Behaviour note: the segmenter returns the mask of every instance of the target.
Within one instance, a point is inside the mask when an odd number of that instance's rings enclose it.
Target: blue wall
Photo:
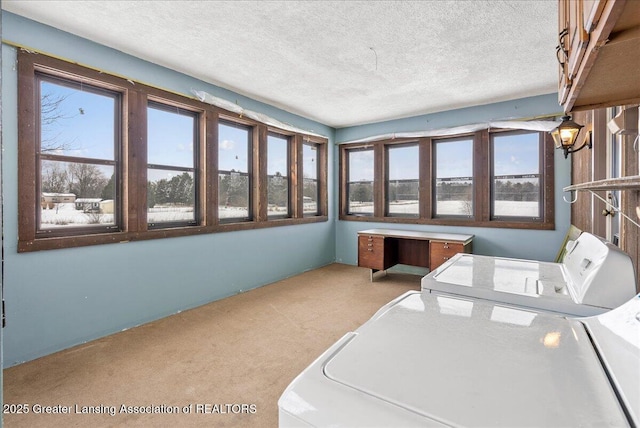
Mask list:
[[[5,273],[4,279],[7,316],[7,326],[4,331],[4,365],[9,366],[240,292],[331,263],[335,260],[335,224],[332,217],[328,222],[137,242],[17,254],[17,195],[17,93],[16,48],[4,44],[3,49],[2,92],[4,152],[3,156]],[[28,47],[170,90],[189,95],[192,88],[204,90],[214,95],[239,102],[245,108],[264,113],[287,123],[328,136],[333,143],[333,129],[186,76],[4,11],[2,19],[4,41]],[[329,188],[330,210],[335,198]],[[329,160],[333,164],[331,150]]]
[[[511,229],[397,224],[343,221],[337,221],[336,234],[336,261],[349,264],[357,264],[357,231],[372,228],[392,228],[410,230],[424,230],[474,234],[473,253],[496,256],[522,258],[549,261],[553,261],[561,245],[570,225],[570,205],[564,202],[562,189],[570,184],[570,159],[564,159],[563,154],[556,150],[555,157],[555,220],[556,230],[546,231]],[[555,94],[540,96],[420,116],[336,130],[336,142],[339,143],[367,137],[392,133],[429,130],[514,118],[527,118],[562,112]],[[338,195],[338,146],[334,150],[334,193]]]
[[[5,272],[4,276],[7,322],[3,337],[4,365],[10,366],[218,299],[337,261],[352,264],[357,264],[356,232],[365,228],[389,226],[384,224],[337,221],[338,169],[337,146],[329,151],[329,201],[330,217],[329,222],[244,231],[17,254],[17,101],[16,48],[4,44],[2,65],[3,165]],[[74,61],[189,96],[191,88],[203,90],[222,98],[236,101],[245,108],[267,114],[287,123],[328,136],[330,143],[386,133],[430,129],[515,117],[521,118],[559,112],[555,94],[337,130],[105,47],[3,11],[2,18],[3,40]],[[442,230],[475,234],[474,252],[482,254],[552,260],[569,226],[569,206],[562,201],[562,188],[570,183],[569,161],[556,155],[556,231],[541,231],[401,225],[392,227],[421,230]]]

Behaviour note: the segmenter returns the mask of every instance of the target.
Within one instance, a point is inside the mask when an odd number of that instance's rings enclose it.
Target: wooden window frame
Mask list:
[[[357,145],[349,147],[346,151],[344,146],[341,146],[340,165],[341,163],[340,173],[341,193],[340,200],[341,211],[345,216],[357,218],[362,217],[372,218],[380,215],[379,210],[380,201],[382,193],[376,190],[376,178],[381,171],[381,169],[377,161],[379,156],[374,146],[368,145]],[[348,180],[350,176],[348,152],[354,152],[369,151],[373,151],[374,158],[373,165],[374,171],[373,194],[373,207],[374,209],[372,214],[366,213],[362,213],[356,214],[349,211],[350,206],[349,201],[349,193]]]
[[[42,181],[42,161],[57,162],[63,162],[76,164],[112,166],[114,171],[115,179],[114,189],[115,193],[114,202],[116,206],[121,205],[122,201],[121,174],[123,161],[120,148],[122,144],[122,125],[121,120],[123,104],[123,92],[117,88],[107,85],[87,81],[79,82],[67,75],[42,72],[41,70],[36,70],[34,74],[35,78],[33,90],[35,99],[40,100],[40,82],[47,82],[76,89],[87,90],[92,93],[111,97],[114,101],[114,143],[114,155],[112,160],[65,155],[53,153],[43,153],[42,148],[41,134],[35,142],[35,179],[34,198],[41,199],[38,195],[41,191]],[[118,210],[114,211],[114,223],[102,226],[77,226],[66,228],[42,228],[40,211],[35,209],[35,225],[36,229],[35,236],[39,238],[107,233],[122,230],[123,219]],[[42,132],[39,121],[34,128],[34,136]],[[41,107],[38,102],[34,107],[37,115],[41,116]]]
[[[268,221],[275,221],[294,218],[298,208],[296,203],[297,199],[294,188],[293,183],[297,183],[298,157],[302,155],[298,151],[295,139],[295,134],[288,134],[269,128],[267,134],[266,144],[267,148],[265,152],[265,166],[260,179],[264,180],[267,198],[265,199],[266,203],[264,205],[266,210],[265,215]],[[287,168],[287,174],[286,178],[287,188],[287,208],[286,213],[282,214],[268,216],[268,203],[269,199],[268,190],[269,179],[268,174],[269,159],[268,154],[268,141],[270,136],[280,139],[285,140],[286,144]]]
[[[526,217],[512,216],[495,216],[494,211],[495,207],[494,194],[494,174],[495,170],[494,165],[494,142],[493,137],[500,135],[520,135],[530,133],[534,133],[537,131],[515,130],[504,130],[489,133],[489,151],[490,169],[489,173],[490,199],[490,220],[496,222],[540,222],[544,219],[545,204],[545,195],[548,190],[545,185],[545,145],[546,133],[538,132],[538,154],[539,168],[538,173],[540,177],[539,194],[539,199],[540,203],[538,217],[531,219]]]
[[[257,136],[256,128],[257,124],[247,121],[243,121],[238,118],[230,118],[220,115],[216,124],[216,138],[215,157],[211,159],[210,165],[215,168],[218,174],[214,182],[218,183],[219,172],[219,152],[220,148],[219,133],[219,128],[220,124],[247,130],[249,139],[247,148],[248,164],[248,173],[247,171],[249,185],[248,194],[248,214],[246,218],[235,217],[224,219],[219,218],[219,190],[216,185],[215,200],[210,203],[212,210],[216,212],[216,217],[219,224],[238,224],[247,223],[253,221],[255,217],[254,208],[254,190],[256,180],[254,170],[254,153],[256,152],[257,144],[256,140]]]
[[[452,136],[383,140],[366,143],[343,144],[339,146],[339,219],[349,221],[448,226],[487,227],[541,230],[555,230],[554,153],[554,145],[551,136],[545,132],[540,132],[543,143],[540,171],[543,196],[542,204],[542,218],[538,220],[491,218],[491,184],[490,133],[502,131],[493,129],[478,131],[472,134],[463,134]],[[433,146],[436,140],[461,138],[473,136],[474,153],[473,158],[473,194],[474,204],[473,215],[469,218],[464,218],[449,216],[433,216],[433,197],[435,197],[432,184],[435,171]],[[417,142],[419,146],[420,178],[420,216],[416,218],[385,215],[385,183],[386,147],[391,145],[413,143]],[[347,212],[348,208],[347,182],[348,176],[348,151],[366,148],[374,149],[374,214],[369,216],[351,214]]]
[[[385,217],[412,218],[420,218],[421,211],[420,208],[420,184],[418,191],[419,195],[418,208],[418,214],[389,213],[390,193],[389,189],[390,181],[390,168],[389,164],[390,158],[389,153],[390,149],[397,148],[416,147],[420,154],[420,145],[418,141],[413,141],[400,144],[388,144],[384,146],[384,170],[383,174],[384,178],[384,213]],[[418,182],[420,183],[420,160],[418,157]]]
[[[433,164],[431,170],[431,183],[432,197],[431,201],[432,205],[431,216],[434,219],[459,221],[463,222],[476,220],[479,214],[477,206],[481,199],[478,194],[479,185],[478,184],[478,178],[481,168],[478,168],[477,158],[479,154],[478,139],[479,135],[477,134],[469,134],[440,138],[433,138],[431,141],[431,157]],[[437,154],[436,146],[439,144],[453,143],[467,140],[471,140],[472,161],[472,171],[471,175],[472,181],[471,197],[472,205],[471,213],[467,215],[459,214],[436,214],[436,207],[438,194],[436,190],[437,170]]]
[[[328,142],[326,138],[281,130],[188,97],[83,66],[29,51],[18,50],[18,251],[25,252],[154,239],[312,223],[328,221]],[[79,82],[120,93],[122,98],[121,133],[119,152],[121,166],[119,188],[121,193],[119,213],[120,221],[118,230],[96,233],[92,231],[54,236],[37,235],[37,218],[40,201],[36,184],[39,179],[37,151],[39,142],[39,100],[36,96],[36,72]],[[200,201],[195,225],[175,225],[150,229],[147,220],[147,184],[146,110],[149,100],[189,110],[198,114],[197,160],[195,165],[196,199]],[[254,179],[251,187],[252,205],[250,209],[251,220],[233,223],[221,222],[218,216],[218,119],[250,126],[252,130],[251,165]],[[266,163],[263,164],[268,131],[289,136],[291,150],[290,171],[290,214],[288,218],[266,219]],[[303,139],[309,139],[318,144],[319,175],[318,180],[320,198],[317,215],[303,215],[301,177],[297,174],[302,167],[301,151]]]
[[[151,222],[147,219],[147,227],[149,230],[170,229],[180,227],[191,227],[203,224],[202,220],[201,211],[202,200],[200,191],[202,178],[202,169],[198,167],[202,159],[200,147],[202,147],[202,125],[204,112],[199,110],[195,110],[186,106],[177,105],[176,103],[155,97],[147,96],[147,110],[145,110],[145,117],[149,108],[153,108],[167,112],[171,112],[172,108],[189,112],[194,118],[194,139],[193,144],[194,148],[193,163],[193,167],[178,167],[167,165],[149,164],[147,161],[146,168],[147,175],[150,169],[160,169],[186,172],[188,170],[193,171],[194,189],[194,219],[189,221]],[[149,195],[145,194],[145,206],[147,206],[146,201]],[[148,124],[145,119],[145,125],[148,130]]]
[[[302,199],[296,202],[302,205],[295,208],[302,213],[302,217],[320,217],[326,208],[326,202],[327,196],[326,187],[326,176],[325,179],[325,184],[321,187],[323,171],[323,165],[326,165],[326,150],[322,149],[327,147],[322,142],[307,136],[304,136],[300,144],[296,146],[298,159],[297,165],[299,171],[303,171],[297,176],[297,188],[302,190]],[[304,213],[304,157],[303,153],[305,145],[315,147],[316,153],[316,185],[317,189],[316,194],[317,203],[316,211],[312,213]]]

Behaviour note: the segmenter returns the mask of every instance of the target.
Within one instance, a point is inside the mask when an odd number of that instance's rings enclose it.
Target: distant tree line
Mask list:
[[[303,196],[311,198],[312,201],[317,202],[318,196],[318,180],[305,177],[303,180]]]
[[[366,182],[361,182],[349,183],[348,190],[349,200],[355,202],[373,202],[373,182],[370,181]]]
[[[64,168],[59,162],[43,162],[41,174],[41,191],[48,193],[70,193],[75,194],[77,198],[89,198],[114,199],[114,177],[107,179],[97,165],[78,163],[67,163]]]
[[[436,188],[437,201],[467,201],[472,200],[473,185],[469,183],[450,182],[446,181],[437,183]]]
[[[538,182],[525,181],[525,182],[497,181],[495,184],[495,200],[512,201],[538,201],[539,199],[540,188]]]
[[[249,189],[249,174],[237,172],[232,170],[231,172],[220,173],[218,182],[219,202],[220,205],[235,207],[248,207]],[[272,175],[268,176],[268,194],[269,204],[280,206],[286,206],[288,201],[288,191],[289,187],[288,178],[283,176],[279,171]],[[308,178],[303,178],[303,196],[310,197],[314,202],[317,198],[317,180],[313,180]]]
[[[539,183],[530,181],[522,182],[516,182],[499,180],[494,183],[494,200],[507,201],[539,201]],[[441,182],[436,185],[437,197],[438,201],[461,200],[468,200],[472,193],[472,183]]]
[[[107,179],[98,167],[90,164],[68,163],[63,167],[60,163],[52,162],[47,162],[43,164],[41,175],[41,191],[47,193],[73,193],[78,198],[90,198],[115,199],[115,174]],[[153,207],[157,205],[173,205],[192,206],[195,200],[194,181],[190,173],[185,172],[167,179],[162,179],[155,181],[148,181],[147,198],[147,207]],[[247,207],[249,194],[249,174],[233,172],[229,174],[221,174],[218,181],[219,189],[219,203],[230,206],[241,207]],[[286,207],[288,199],[288,179],[279,173],[268,177],[269,203]],[[304,179],[303,195],[310,197],[314,202],[317,198],[317,180]]]
[[[230,173],[220,174],[218,182],[219,200],[219,205],[238,207],[248,207],[249,189],[249,177],[247,173],[241,173],[233,171]]]
[[[150,209],[156,205],[167,206],[193,206],[195,202],[194,181],[190,173],[185,172],[179,175],[176,175],[169,179],[161,179],[154,182],[148,181],[147,200],[147,204]]]
[[[540,188],[539,183],[530,181],[522,182],[517,182],[497,180],[494,187],[495,200],[508,201],[538,201]],[[469,200],[472,194],[473,186],[471,183],[448,182],[438,182],[436,188],[437,200],[441,201],[464,200]],[[388,190],[388,199],[391,201],[414,200],[418,199],[419,189],[419,184],[418,180],[397,180],[389,183]],[[373,202],[373,182],[367,181],[365,182],[356,182],[348,184],[349,201],[360,202]]]
[[[41,174],[41,191],[45,193],[70,193],[75,194],[77,198],[98,198],[106,200],[115,198],[115,174],[107,179],[99,168],[95,165],[80,163],[68,163],[63,167],[61,163],[53,162],[43,162]],[[158,205],[179,205],[190,206],[194,204],[195,195],[193,178],[189,173],[185,172],[170,179],[162,179],[154,182],[148,181],[147,201],[149,208]]]
[[[288,177],[284,177],[280,172],[276,172],[273,176],[268,176],[268,205],[274,205],[279,207],[288,206],[289,189],[288,182]]]
[[[389,182],[388,187],[388,197],[389,201],[418,200],[419,198],[419,180],[394,180]]]

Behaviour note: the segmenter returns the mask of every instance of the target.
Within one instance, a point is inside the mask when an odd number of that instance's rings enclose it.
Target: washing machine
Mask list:
[[[281,427],[558,427],[640,427],[640,294],[617,308],[593,317],[570,317],[495,301],[412,290],[379,309],[376,315],[355,331],[348,333],[327,350],[290,384],[279,399],[279,423]]]
[[[636,280],[634,268],[630,257],[616,246],[588,233],[582,233],[576,240],[568,242],[562,263],[557,263],[459,253],[432,272],[421,279],[422,290],[426,292],[472,297],[575,316],[589,316],[603,313],[624,303],[636,294]]]

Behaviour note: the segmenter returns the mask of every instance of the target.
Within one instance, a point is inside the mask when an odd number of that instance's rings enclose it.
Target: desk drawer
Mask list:
[[[465,246],[460,243],[438,242],[431,241],[430,246],[430,270],[432,271],[448,260],[456,254],[461,252],[465,252]]]
[[[369,236],[358,236],[358,266],[372,269],[381,270],[387,269],[388,257],[388,251],[385,250],[385,240],[383,237]]]

